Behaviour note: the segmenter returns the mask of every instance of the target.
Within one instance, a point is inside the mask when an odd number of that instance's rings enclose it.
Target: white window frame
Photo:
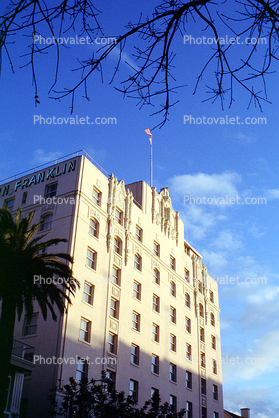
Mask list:
[[[93,270],[96,271],[97,263],[97,252],[89,247],[87,249],[86,265]],[[92,259],[91,256],[91,255],[93,255]],[[90,252],[90,257],[89,255]]]
[[[138,332],[140,331],[140,314],[138,312],[134,311],[132,313],[132,329]]]
[[[89,232],[90,234],[91,235],[98,239],[99,237],[99,222],[95,219],[97,218],[90,218],[89,228]]]
[[[22,335],[26,337],[33,336],[37,334],[38,317],[38,313],[34,313],[31,318],[29,322],[27,319],[27,313],[25,316],[24,320],[23,333]]]
[[[92,306],[93,306],[94,292],[94,285],[89,282],[85,281],[84,283],[83,294],[83,302],[84,302]],[[89,289],[89,293],[88,291]],[[86,299],[88,300],[85,300]]]
[[[80,324],[79,336],[79,340],[84,341],[82,342],[90,343],[91,337],[91,321],[83,317],[81,317]],[[85,326],[85,327],[82,326],[86,325]]]

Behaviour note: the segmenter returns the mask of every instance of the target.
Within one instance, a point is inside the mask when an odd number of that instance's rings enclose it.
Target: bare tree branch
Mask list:
[[[105,36],[98,20],[100,11],[95,8],[92,0],[61,0],[56,6],[50,5],[48,0],[10,0],[10,9],[0,17],[0,71],[3,65],[3,51],[13,71],[13,66],[9,50],[14,42],[14,35],[20,33],[32,38],[29,54],[25,53],[21,57],[28,57],[29,61],[22,66],[31,66],[32,77],[34,86],[35,105],[39,104],[39,88],[36,75],[37,70],[35,65],[37,54],[44,55],[54,48],[56,57],[54,79],[49,89],[50,98],[60,100],[71,96],[71,114],[74,109],[74,98],[82,86],[84,90],[83,97],[89,101],[90,78],[93,73],[98,71],[103,82],[103,69],[107,57],[116,53],[118,58],[109,82],[115,84],[121,71],[121,62],[126,63],[130,75],[114,87],[126,97],[137,98],[139,106],[151,105],[156,110],[151,115],[162,114],[162,120],[157,126],[161,127],[168,120],[170,108],[179,101],[173,99],[178,89],[186,86],[178,84],[173,74],[176,62],[175,40],[179,39],[182,45],[183,33],[188,33],[189,25],[195,23],[205,39],[211,37],[214,41],[208,45],[203,67],[198,71],[194,94],[203,82],[210,98],[204,100],[214,102],[218,99],[223,110],[224,98],[229,95],[229,107],[233,105],[235,85],[241,86],[248,94],[248,107],[253,104],[261,109],[263,102],[268,102],[265,76],[274,72],[273,66],[279,59],[278,53],[279,45],[278,28],[279,16],[279,0],[270,1],[238,0],[234,3],[237,7],[234,14],[225,12],[227,1],[217,2],[210,0],[163,0],[154,10],[152,16],[144,19],[142,14],[136,23],[128,22],[123,34],[113,38],[114,42],[102,47],[85,60],[78,59],[79,66],[72,70],[80,72],[80,78],[73,86],[57,89],[61,59],[61,47],[67,47],[59,40],[66,34],[77,33],[78,37],[86,35],[92,44],[98,34]],[[126,51],[130,51],[127,41],[135,38],[133,54],[134,64],[126,61]],[[49,45],[35,43],[38,38],[46,39],[48,34],[54,41]],[[231,36],[232,40],[229,44],[222,42],[224,34]],[[245,38],[245,42],[238,43],[239,39]],[[210,80],[204,83],[205,76]],[[158,106],[158,99],[162,100]]]

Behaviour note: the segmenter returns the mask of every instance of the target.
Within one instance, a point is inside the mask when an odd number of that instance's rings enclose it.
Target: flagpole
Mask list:
[[[152,189],[152,136],[150,139],[150,183]]]
[[[152,132],[151,134],[150,129],[145,129],[145,133],[149,135],[150,147],[150,185],[152,189],[152,173],[153,169],[152,162],[153,164],[152,157]]]

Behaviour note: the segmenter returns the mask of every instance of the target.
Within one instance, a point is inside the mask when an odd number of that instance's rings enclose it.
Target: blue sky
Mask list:
[[[224,359],[238,358],[235,364],[223,364],[224,407],[236,413],[243,407],[251,408],[251,418],[273,418],[279,414],[278,390],[279,340],[278,313],[279,309],[278,206],[279,193],[278,176],[278,102],[279,92],[276,73],[266,77],[268,98],[272,104],[263,104],[263,112],[252,106],[248,110],[249,96],[236,85],[233,106],[229,108],[229,96],[225,101],[224,111],[218,102],[202,102],[208,95],[206,86],[213,79],[212,66],[204,77],[196,95],[192,95],[198,73],[210,51],[208,46],[183,43],[183,35],[204,36],[204,24],[197,20],[196,24],[190,21],[185,32],[177,35],[174,41],[175,67],[173,71],[178,84],[188,84],[174,95],[174,99],[181,101],[171,109],[169,120],[162,129],[153,129],[154,185],[158,188],[169,187],[174,209],[178,211],[185,224],[185,238],[201,253],[210,273],[218,280],[221,314],[222,355]],[[50,99],[47,94],[54,77],[54,55],[40,55],[36,62],[40,104],[34,108],[31,67],[19,68],[29,60],[21,57],[30,40],[18,34],[10,48],[15,74],[11,71],[4,53],[1,79],[1,120],[0,143],[1,150],[0,175],[1,179],[83,148],[107,171],[128,183],[142,179],[149,183],[149,142],[144,130],[158,124],[161,118],[148,116],[157,108],[144,107],[140,110],[136,100],[125,98],[114,89],[132,71],[123,63],[113,85],[108,84],[117,59],[117,53],[108,59],[103,68],[104,80],[101,84],[100,74],[93,75],[88,85],[89,102],[82,98],[83,92],[77,92],[73,117],[116,118],[117,124],[93,125],[59,125],[34,123],[34,117],[69,117],[70,98],[66,98],[60,102]],[[128,20],[136,21],[140,13],[150,13],[157,3],[144,0],[140,5],[124,1],[115,6],[115,2],[95,3],[103,12],[99,17],[105,36],[121,35]],[[62,51],[57,91],[70,86],[80,75],[69,70],[77,65],[76,57],[87,60],[96,46],[90,45],[75,45]],[[239,118],[240,124],[199,124],[197,118]],[[231,51],[232,61],[238,63],[247,45],[236,45]],[[125,59],[134,64],[133,51],[135,38],[128,42]],[[249,124],[241,123],[247,118],[266,117],[266,124]],[[237,199],[241,203],[222,204],[221,198]],[[192,117],[192,123],[183,123],[185,116]],[[233,1],[226,11],[234,10]],[[259,46],[259,55],[264,50]],[[222,34],[229,33],[224,28]]]

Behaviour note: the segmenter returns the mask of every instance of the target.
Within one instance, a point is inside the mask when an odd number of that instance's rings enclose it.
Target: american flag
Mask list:
[[[149,139],[151,145],[152,143],[152,135],[150,131],[150,129],[145,129],[145,134],[146,132],[149,136]]]

